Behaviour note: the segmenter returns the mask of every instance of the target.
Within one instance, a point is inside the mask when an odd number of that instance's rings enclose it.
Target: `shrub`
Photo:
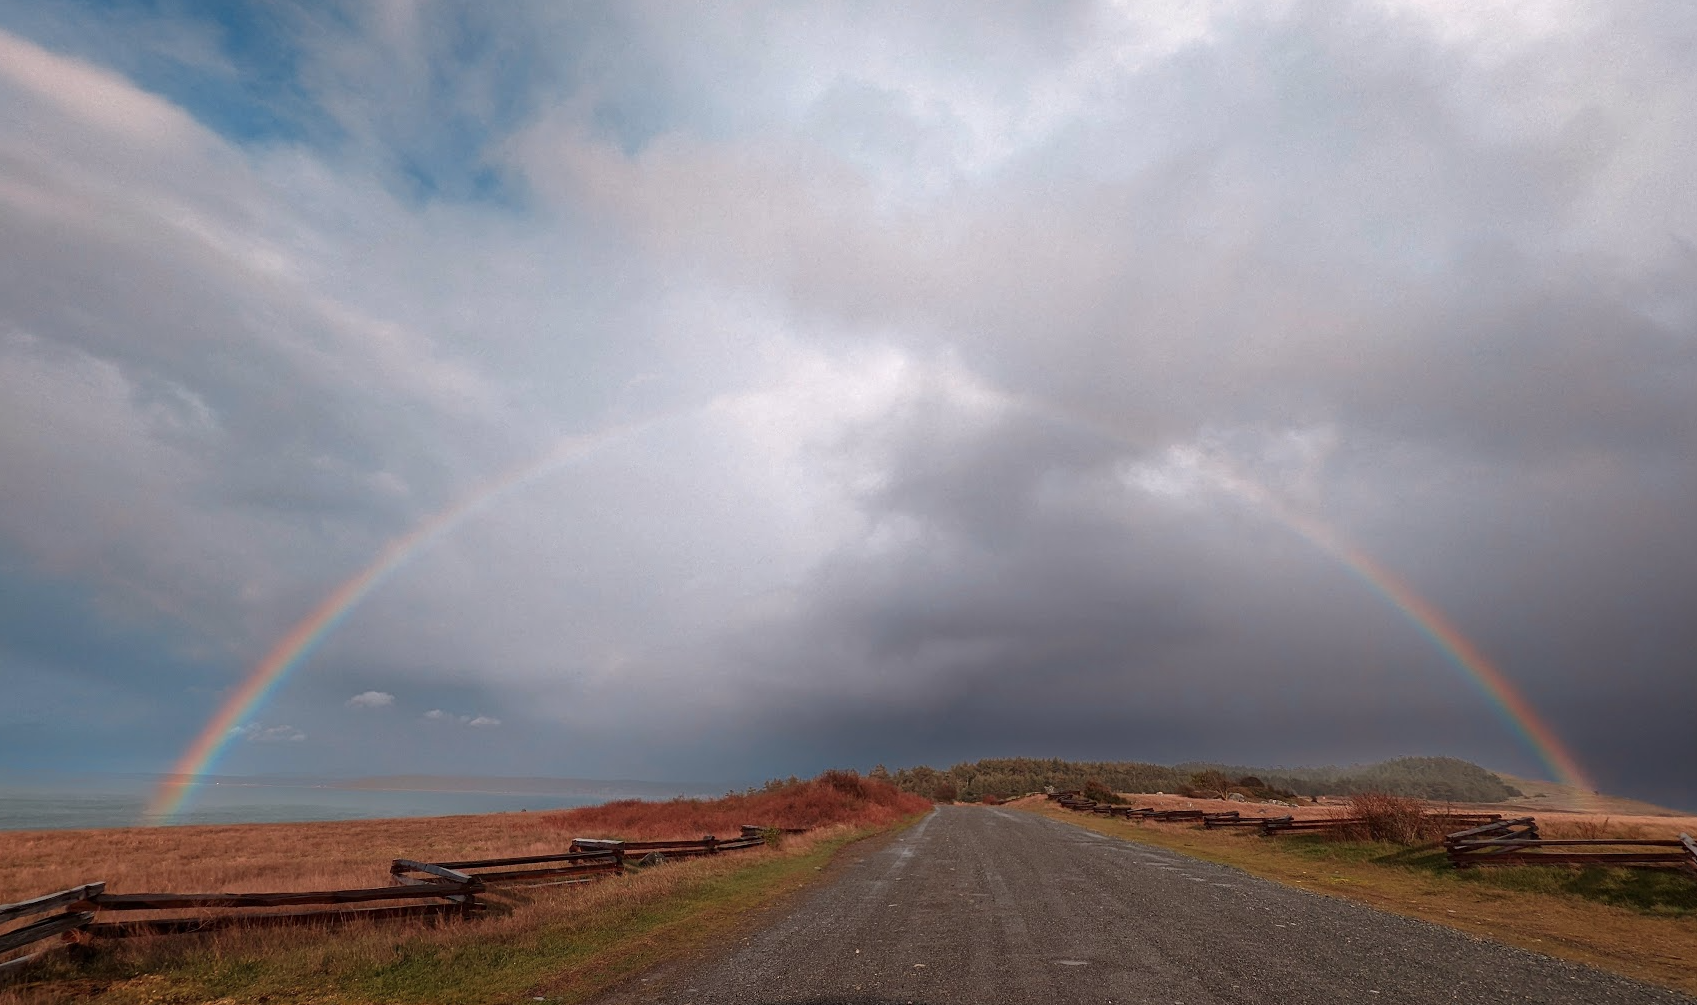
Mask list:
[[[1098,802],[1118,804],[1124,801],[1100,779],[1091,776],[1084,784],[1083,792],[1085,796]]]
[[[1363,819],[1360,830],[1367,839],[1411,845],[1431,836],[1442,827],[1428,819],[1424,813],[1424,805],[1420,800],[1378,792],[1364,792],[1351,796],[1347,815]]]
[[[954,802],[958,797],[958,790],[952,782],[945,780],[936,784],[933,790],[933,800],[940,802]]]

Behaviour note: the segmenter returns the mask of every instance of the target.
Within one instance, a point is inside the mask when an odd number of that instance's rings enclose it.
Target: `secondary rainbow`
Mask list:
[[[389,542],[372,561],[329,593],[309,614],[294,624],[249,672],[180,757],[156,789],[144,813],[147,823],[166,823],[183,808],[205,774],[209,773],[244,721],[256,713],[289,675],[325,640],[360,602],[416,555],[469,518],[489,507],[502,497],[611,442],[650,427],[676,413],[671,413],[563,441],[539,458],[520,465],[491,480],[459,502],[423,520],[408,533]]]

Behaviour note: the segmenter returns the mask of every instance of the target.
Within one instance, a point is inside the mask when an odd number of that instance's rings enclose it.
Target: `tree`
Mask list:
[[[1224,799],[1230,795],[1231,787],[1230,779],[1220,770],[1210,769],[1192,774],[1188,783],[1199,795]]]

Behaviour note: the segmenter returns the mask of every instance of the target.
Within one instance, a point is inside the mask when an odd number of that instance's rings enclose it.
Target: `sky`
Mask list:
[[[474,774],[730,781],[1004,755],[1303,766],[1444,753],[1528,776],[1552,774],[1524,727],[1347,556],[1367,557],[1473,645],[1600,789],[1697,809],[1697,532],[1697,8],[1680,0],[1229,0],[1006,3],[113,3],[0,0],[0,685],[0,764],[15,770],[166,771],[296,625],[346,583],[414,542],[220,740],[222,774]]]

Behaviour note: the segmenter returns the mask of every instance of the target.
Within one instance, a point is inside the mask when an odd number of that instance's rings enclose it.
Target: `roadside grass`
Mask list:
[[[360,925],[332,931],[282,930],[145,940],[98,948],[79,959],[48,963],[31,983],[0,994],[0,1002],[19,1005],[95,998],[111,1003],[296,1002],[427,1002],[460,1005],[545,998],[552,1002],[576,1003],[667,957],[686,952],[733,928],[750,912],[806,885],[843,846],[885,828],[837,828],[833,834],[790,849],[670,863],[586,887],[545,889],[536,896],[509,898],[510,914],[467,924]]]
[[[1229,839],[1270,843],[1285,854],[1317,863],[1371,864],[1423,873],[1453,883],[1525,892],[1567,896],[1630,909],[1649,915],[1679,918],[1697,918],[1697,878],[1676,869],[1640,869],[1593,867],[1530,866],[1453,869],[1440,844],[1430,842],[1412,846],[1384,842],[1331,840],[1321,835],[1292,835],[1269,839],[1241,832]]]
[[[454,819],[444,830],[483,837],[471,849],[424,842],[430,855],[523,854],[541,846],[559,851],[570,836],[667,837],[694,835],[702,813],[770,811],[750,821],[797,827],[778,804],[788,801],[813,813],[816,826],[806,834],[784,836],[778,846],[659,865],[588,885],[493,888],[485,897],[491,912],[478,921],[355,923],[336,928],[235,929],[213,934],[100,941],[50,957],[23,983],[0,990],[0,1005],[20,1005],[86,999],[123,1003],[200,1003],[409,1002],[476,1003],[524,1000],[579,1001],[664,958],[683,953],[738,925],[748,912],[806,885],[845,844],[916,820],[930,803],[883,786],[860,788],[852,776],[820,779],[732,800],[681,800],[618,811],[642,817],[610,831],[607,810]],[[236,875],[242,888],[299,889],[303,873],[317,882],[350,874],[352,858],[362,859],[355,885],[382,885],[389,842],[383,822],[418,840],[418,821],[389,821],[344,826],[292,824],[316,837],[306,845],[327,853],[331,863],[303,864],[287,855],[286,831],[270,824],[240,841],[240,828],[207,828],[226,862],[197,862],[195,828],[160,829],[129,837],[154,842],[163,862],[131,862],[116,874],[177,875],[177,890],[229,889],[230,882],[214,885],[206,877]],[[241,848],[253,848],[270,869],[241,865]],[[506,842],[484,829],[503,823],[515,825]],[[83,841],[101,840],[101,832],[84,832]],[[30,893],[46,892],[32,879]]]
[[[1473,935],[1581,963],[1688,993],[1697,993],[1697,879],[1677,871],[1610,868],[1522,867],[1452,869],[1439,846],[1427,845],[1409,848],[1385,842],[1333,841],[1312,834],[1265,838],[1245,831],[1209,830],[1182,824],[1138,823],[1064,811],[1039,798],[1014,804],[1020,808],[1104,834],[1171,849],[1238,868],[1256,876],[1456,928]]]

